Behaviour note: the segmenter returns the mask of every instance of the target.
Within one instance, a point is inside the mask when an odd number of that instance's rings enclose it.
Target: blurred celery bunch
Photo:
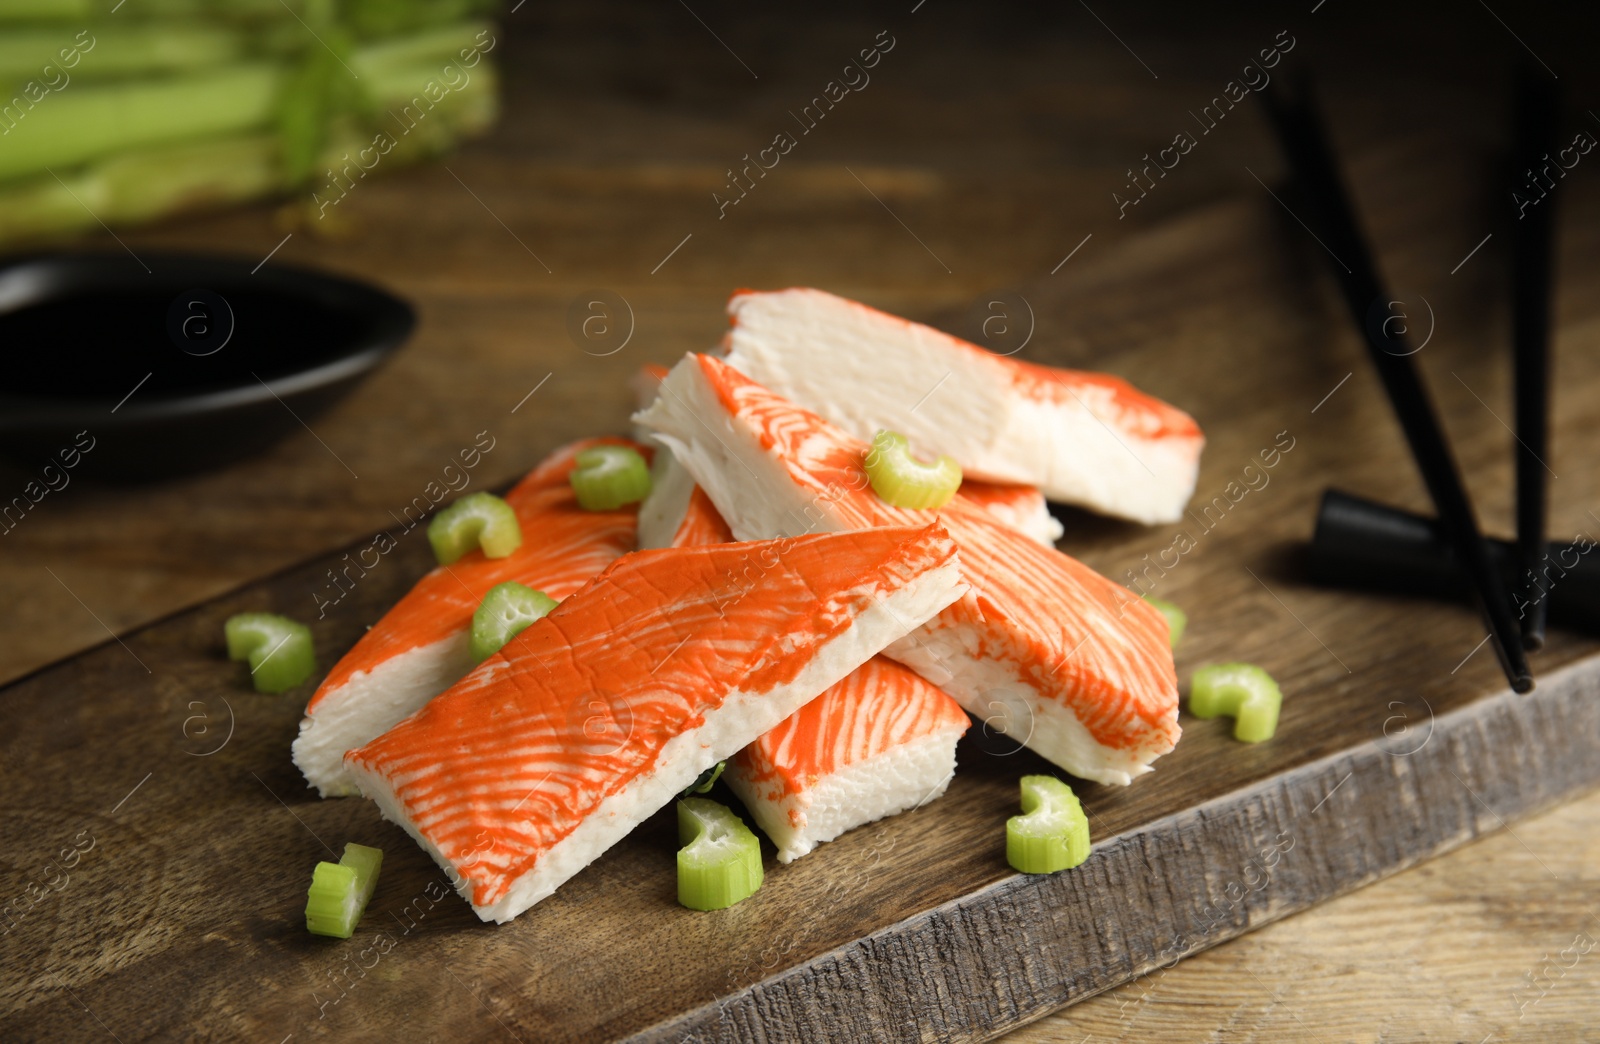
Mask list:
[[[493,61],[499,0],[0,0],[0,245],[65,236],[90,228],[141,223],[185,211],[286,194],[302,201],[310,220],[326,217],[370,173],[425,159],[489,128],[497,115],[498,81]]]

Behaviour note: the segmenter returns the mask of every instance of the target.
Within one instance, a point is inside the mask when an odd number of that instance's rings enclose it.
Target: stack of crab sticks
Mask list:
[[[1178,742],[1178,693],[1167,618],[1155,607],[1054,547],[1063,532],[1046,499],[1148,524],[1178,518],[1194,488],[1204,438],[1189,416],[1112,376],[1055,369],[995,355],[946,334],[814,289],[736,293],[729,304],[730,330],[717,350],[638,373],[634,438],[595,437],[558,449],[502,498],[472,493],[434,516],[428,533],[439,563],[330,670],[307,707],[292,756],[323,797],[364,794],[441,864],[480,918],[504,923],[539,902],[652,815],[678,800],[680,901],[693,909],[719,909],[750,895],[763,880],[759,840],[734,811],[702,795],[720,778],[787,864],[856,827],[936,801],[955,775],[957,742],[977,716],[1069,774],[1099,784],[1128,785]],[[1088,853],[1087,836],[1033,838],[1036,825],[1083,819],[1071,791],[1055,779],[1028,776],[1016,843]]]

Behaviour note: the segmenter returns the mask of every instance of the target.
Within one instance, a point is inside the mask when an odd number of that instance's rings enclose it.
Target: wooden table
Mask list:
[[[1440,349],[1423,363],[1463,454],[1501,453],[1506,464],[1474,489],[1488,528],[1506,531],[1509,503],[1508,398],[1492,357],[1506,344],[1502,235],[1479,245],[1506,201],[1489,187],[1490,160],[1503,137],[1503,58],[1522,51],[1487,11],[1453,12],[1447,39],[1433,20],[1410,14],[1368,41],[1359,10],[1338,0],[1314,14],[1198,16],[1174,10],[1064,9],[1048,19],[941,7],[822,17],[799,11],[757,22],[696,4],[715,36],[680,7],[635,5],[597,14],[578,4],[525,8],[506,22],[507,116],[497,133],[444,164],[361,183],[332,222],[284,226],[269,206],[122,235],[132,249],[199,248],[262,258],[291,230],[276,257],[380,280],[417,302],[422,320],[413,344],[341,406],[260,458],[220,472],[134,490],[75,483],[0,540],[0,619],[17,639],[0,647],[0,678],[8,678],[380,528],[481,430],[498,439],[478,476],[486,485],[511,479],[556,442],[623,423],[626,375],[644,361],[668,361],[718,337],[725,294],[735,286],[819,285],[974,335],[972,303],[997,291],[1106,295],[1118,303],[1117,338],[1162,324],[1140,310],[1164,251],[1210,221],[1249,212],[1290,226],[1266,191],[1279,165],[1257,117],[1242,106],[1118,219],[1125,169],[1167,142],[1284,28],[1296,43],[1276,72],[1313,68],[1325,76],[1336,133],[1392,284],[1439,307]],[[1559,951],[1595,934],[1598,797],[1590,797],[1077,1006],[1016,1033],[1016,1040],[1574,1039],[1597,1020],[1595,955],[1565,966]],[[1592,349],[1600,335],[1592,294],[1600,203],[1595,170],[1580,166],[1564,184],[1560,354]],[[768,143],[883,28],[895,42],[871,76],[719,219],[725,171]],[[620,292],[637,316],[628,351],[598,359],[566,334],[569,302],[594,287]],[[1592,37],[1547,15],[1519,13],[1513,25],[1581,101],[1590,64],[1572,46]],[[1286,284],[1351,360],[1350,339],[1312,252],[1299,252]],[[1069,355],[1092,363],[1108,330],[1077,327],[1058,307],[1039,328]],[[1557,443],[1554,469],[1592,490],[1593,447]],[[1401,468],[1365,491],[1421,508],[1419,483]],[[1302,328],[1285,337],[1285,352],[1323,351]],[[1251,302],[1216,301],[1217,328]],[[1583,512],[1567,509],[1555,526],[1579,527]],[[1593,404],[1562,403],[1581,418]],[[20,490],[25,473],[0,473]]]

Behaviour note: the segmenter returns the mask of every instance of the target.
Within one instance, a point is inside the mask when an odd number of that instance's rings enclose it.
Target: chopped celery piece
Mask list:
[[[1090,847],[1089,824],[1081,805],[1067,784],[1052,776],[1030,775],[1021,778],[1021,806],[1024,814],[1008,819],[1006,838],[1007,859],[1012,867],[1021,873],[1049,873],[1077,866],[1087,859]]]
[[[381,849],[347,842],[339,864],[356,870],[361,906],[365,906],[375,889],[383,858]]]
[[[726,761],[719,761],[716,765],[702,773],[692,784],[681,793],[679,797],[686,797],[697,794],[703,794],[708,793],[726,767]]]
[[[936,509],[948,503],[962,483],[962,473],[959,464],[950,456],[941,456],[932,464],[920,462],[912,455],[907,437],[894,432],[881,429],[873,439],[872,446],[865,459],[865,470],[874,492],[885,502],[893,506],[910,509]]]
[[[648,466],[640,453],[630,447],[607,445],[584,450],[576,455],[576,466],[568,478],[581,507],[591,511],[611,510],[643,500],[651,491],[651,480]]]
[[[521,546],[522,536],[516,513],[504,500],[491,494],[479,492],[467,495],[443,510],[430,521],[427,535],[439,563],[445,565],[453,563],[474,549],[480,549],[487,558],[504,558]]]
[[[351,843],[346,846],[339,863],[319,862],[315,868],[306,906],[306,924],[310,933],[341,938],[350,938],[375,889],[382,861],[382,852],[378,849]]]
[[[761,887],[763,872],[758,839],[730,809],[710,799],[691,797],[679,801],[677,808],[681,849],[677,855],[678,897],[680,904],[690,909],[706,911],[729,907],[755,893]]]
[[[1274,679],[1263,669],[1247,663],[1229,663],[1203,667],[1192,676],[1188,710],[1198,718],[1207,719],[1223,715],[1235,717],[1234,737],[1246,742],[1260,742],[1272,737],[1276,728],[1282,701],[1282,693]]]
[[[1146,595],[1142,598],[1160,612],[1167,622],[1169,627],[1169,636],[1170,646],[1174,649],[1178,645],[1185,631],[1187,623],[1187,616],[1185,612],[1171,602]]]
[[[324,861],[318,863],[314,869],[305,912],[307,930],[314,934],[349,939],[360,916],[354,902],[357,896],[357,873],[352,867]]]
[[[310,631],[306,626],[283,616],[265,613],[242,613],[229,618],[224,625],[229,658],[235,660],[248,660],[254,687],[257,691],[274,694],[283,692],[305,682],[316,669]]]
[[[487,659],[528,626],[547,614],[559,603],[542,592],[513,581],[497,584],[487,592],[472,618],[470,649],[475,663]]]

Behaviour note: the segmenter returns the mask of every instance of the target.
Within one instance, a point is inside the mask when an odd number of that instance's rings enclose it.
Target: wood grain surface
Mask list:
[[[943,980],[924,949],[898,1010],[930,1036],[983,1034],[1172,961],[1174,939],[1209,943],[1454,844],[1584,783],[1552,765],[1593,732],[1490,736],[1478,748],[1430,740],[1414,760],[1393,755],[1445,719],[1470,731],[1500,687],[1467,609],[1318,591],[1298,579],[1294,546],[1308,531],[1316,490],[1330,484],[1422,507],[1419,485],[1329,285],[1317,246],[1251,175],[1271,183],[1278,168],[1255,115],[1243,106],[1119,222],[1111,196],[1123,168],[1162,143],[1286,26],[1328,83],[1348,170],[1393,286],[1429,299],[1440,337],[1420,357],[1489,528],[1504,532],[1510,515],[1503,259],[1500,234],[1455,268],[1483,236],[1505,224],[1489,163],[1500,144],[1505,38],[1489,17],[1452,35],[1426,62],[1367,75],[1438,29],[1421,17],[1363,44],[1371,66],[1345,63],[1357,51],[1359,12],[1199,18],[1181,12],[1101,12],[1139,52],[1131,56],[1080,10],[1042,24],[934,8],[746,23],[696,7],[740,55],[737,61],[681,10],[526,9],[507,24],[508,120],[492,139],[437,167],[360,185],[337,226],[285,226],[266,208],[123,235],[131,249],[201,247],[263,258],[290,231],[278,257],[379,279],[413,298],[423,314],[415,343],[347,403],[252,463],[139,491],[78,484],[51,498],[0,542],[1,661],[13,675],[260,576],[256,585],[13,685],[1,697],[7,888],[18,895],[75,838],[94,839],[60,890],[15,924],[0,997],[7,1039],[556,1038],[640,1031],[985,889],[1124,924],[1091,900],[1165,894],[1080,965],[1081,950],[1018,971],[1002,955],[1031,922],[975,921],[996,961]],[[1268,484],[1233,505],[1159,588],[1192,611],[1180,673],[1208,659],[1253,658],[1273,670],[1290,693],[1279,738],[1259,749],[1186,719],[1186,740],[1154,775],[1125,791],[1087,788],[1104,845],[1080,874],[1041,885],[1011,876],[993,843],[1037,758],[965,745],[951,795],[928,809],[855,833],[773,876],[757,903],[694,919],[671,905],[670,828],[655,819],[540,909],[497,933],[454,900],[431,901],[443,876],[364,803],[309,798],[286,756],[296,699],[251,695],[220,656],[220,620],[241,607],[311,616],[329,559],[279,571],[324,549],[360,542],[482,429],[501,439],[474,481],[495,486],[563,439],[625,422],[624,376],[717,337],[730,287],[817,284],[972,335],[990,289],[1023,294],[1038,316],[1026,358],[1111,369],[1195,412],[1209,434],[1202,498],[1218,496],[1280,431],[1295,438]],[[1122,988],[1022,1031],[1023,1039],[1566,1039],[1594,1019],[1592,957],[1560,957],[1581,933],[1593,934],[1593,799]],[[1184,902],[1224,900],[1243,863],[1191,826],[1169,878],[1111,879],[1132,845],[1206,800],[1260,811],[1215,835],[1238,845],[1264,844],[1340,758],[1376,749],[1393,774],[1431,752],[1467,752],[1425,781],[1342,790],[1320,810],[1357,840],[1294,869],[1292,852],[1271,886],[1198,933],[1172,914]],[[1600,366],[1592,294],[1598,201],[1582,168],[1564,185],[1552,530],[1598,531],[1593,436]],[[391,857],[370,918],[397,943],[360,977],[363,949],[320,946],[296,926],[306,869],[346,840],[382,843]],[[899,42],[857,94],[723,220],[709,201],[726,168],[885,27]],[[321,662],[329,663],[404,589],[427,559],[414,542],[388,559],[316,628]],[[1170,546],[1180,526],[1146,530],[1069,514],[1065,548],[1116,577]],[[639,329],[627,351],[595,356],[566,333],[568,304],[586,288],[620,292]],[[1548,676],[1596,650],[1560,634],[1534,668]],[[1579,716],[1582,670],[1538,697]],[[770,1040],[816,1010],[755,1008],[771,1019]],[[1560,36],[1517,25],[1564,72]],[[1414,835],[1362,837],[1362,825],[1418,823]],[[1526,701],[1507,710],[1525,728],[1553,705]]]

